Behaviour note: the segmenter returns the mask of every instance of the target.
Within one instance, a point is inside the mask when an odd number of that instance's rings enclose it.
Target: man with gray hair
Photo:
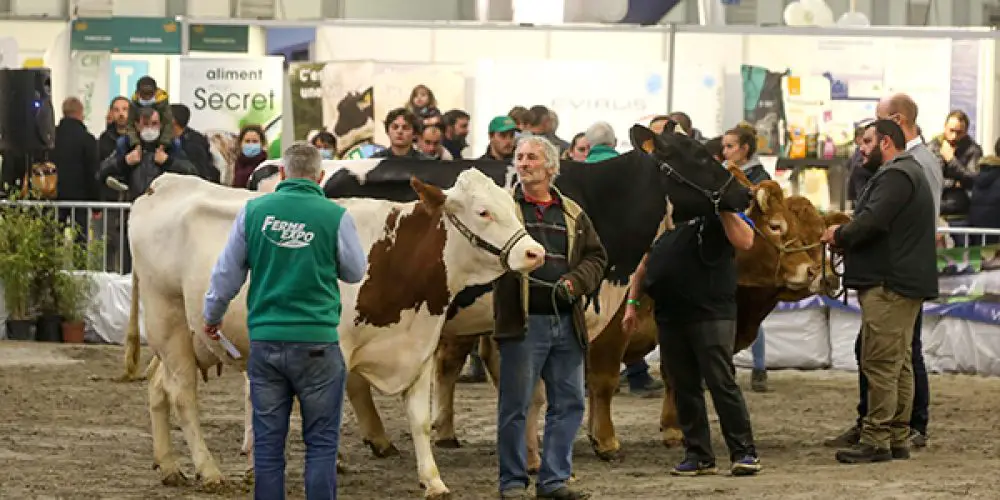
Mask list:
[[[615,149],[617,143],[617,139],[613,130],[610,124],[604,121],[599,121],[590,126],[585,132],[585,136],[591,147],[586,160],[587,163],[597,162],[609,159],[619,155]]]
[[[567,486],[571,475],[573,443],[584,416],[584,367],[587,339],[583,297],[593,293],[603,278],[607,255],[590,220],[580,206],[552,185],[559,172],[559,150],[543,136],[523,136],[517,143],[514,164],[519,182],[512,194],[518,206],[517,213],[529,235],[545,247],[545,263],[529,275],[508,272],[494,282],[494,333],[500,358],[497,446],[500,498],[505,499],[536,498],[570,500],[584,499],[590,496]],[[548,400],[542,454],[535,495],[528,494],[529,477],[526,468],[525,434],[526,416],[539,377],[544,381]]]
[[[320,152],[302,140],[286,149],[280,169],[281,179],[274,192],[250,200],[237,214],[225,247],[213,269],[204,304],[205,333],[214,340],[220,340],[219,327],[229,303],[239,293],[250,271],[250,283],[247,295],[247,323],[251,345],[247,368],[253,409],[255,498],[285,499],[285,448],[293,397],[299,398],[306,454],[305,487],[308,499],[336,499],[336,464],[346,372],[337,332],[341,310],[339,282],[359,283],[364,275],[367,260],[353,220],[347,210],[326,198],[318,183],[323,173]]]

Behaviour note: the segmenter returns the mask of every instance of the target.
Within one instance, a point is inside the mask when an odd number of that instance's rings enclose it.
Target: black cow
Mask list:
[[[337,104],[338,117],[333,129],[333,133],[336,137],[340,152],[345,153],[358,144],[372,140],[375,124],[374,119],[373,88],[370,87],[363,92],[348,92]]]

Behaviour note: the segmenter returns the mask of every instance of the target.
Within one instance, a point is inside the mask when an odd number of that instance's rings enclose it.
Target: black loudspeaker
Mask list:
[[[51,87],[50,70],[46,68],[33,68],[29,69],[0,69],[0,152],[17,153],[37,153],[54,148],[55,134],[54,110],[51,100]]]

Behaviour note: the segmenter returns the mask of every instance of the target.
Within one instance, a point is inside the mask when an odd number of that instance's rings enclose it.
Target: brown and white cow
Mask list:
[[[508,269],[524,273],[542,264],[545,250],[526,233],[516,217],[513,198],[479,171],[471,170],[462,174],[453,187],[445,191],[414,178],[411,182],[421,201],[405,203],[366,199],[339,200],[355,220],[368,260],[365,278],[359,285],[341,284],[343,310],[339,336],[347,368],[349,396],[361,385],[404,398],[417,457],[418,475],[428,497],[441,497],[449,493],[439,474],[430,446],[430,394],[433,358],[448,305],[456,292],[470,285],[490,282]],[[169,415],[172,409],[177,413],[199,477],[209,487],[219,486],[224,478],[205,444],[199,421],[197,398],[197,373],[224,362],[244,371],[249,345],[246,328],[245,286],[234,300],[220,328],[242,353],[240,359],[232,359],[219,344],[198,333],[203,329],[202,305],[212,268],[225,243],[226,235],[240,207],[260,193],[218,186],[195,177],[166,174],[153,181],[149,191],[134,202],[130,217],[130,241],[134,262],[133,313],[143,304],[148,344],[159,361],[150,364],[149,392],[155,463],[166,485],[184,479],[170,441]],[[133,376],[138,359],[138,328],[130,328],[126,358]]]

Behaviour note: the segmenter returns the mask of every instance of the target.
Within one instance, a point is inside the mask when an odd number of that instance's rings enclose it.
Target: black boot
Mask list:
[[[878,462],[890,461],[893,458],[889,449],[882,449],[866,444],[859,444],[849,449],[841,450],[836,452],[836,458],[839,462],[847,464],[873,463]]]

